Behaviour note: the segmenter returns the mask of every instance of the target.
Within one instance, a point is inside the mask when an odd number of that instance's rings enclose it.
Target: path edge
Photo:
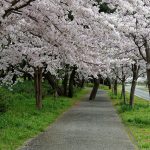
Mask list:
[[[51,130],[51,128],[56,122],[57,124],[57,120],[58,121],[69,111],[74,107],[75,107],[82,101],[86,100],[86,97],[89,96],[90,92],[90,89],[87,94],[83,95],[80,99],[81,100],[78,100],[71,106],[59,115],[54,121],[55,122],[50,123],[45,129],[34,136],[28,139],[20,146],[15,150],[21,150],[25,148],[26,148],[26,145],[27,147],[29,143],[36,138],[41,135],[48,131],[50,128]]]
[[[126,132],[128,136],[135,148],[134,150],[140,150],[140,147],[139,149],[138,144],[132,133],[130,129],[123,121],[117,109],[113,103],[112,101],[113,101],[108,94],[108,92],[104,90],[102,90],[106,92],[106,95],[108,99],[111,103],[114,109],[117,114],[120,121],[122,125],[122,126]]]

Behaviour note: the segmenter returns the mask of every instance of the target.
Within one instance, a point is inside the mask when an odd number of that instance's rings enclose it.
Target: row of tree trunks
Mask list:
[[[56,78],[54,75],[52,75],[49,73],[44,74],[45,79],[46,79],[54,90],[56,90],[58,96],[63,96],[61,95],[67,96],[71,98],[73,97],[74,91],[74,87],[75,77],[77,68],[78,67],[74,66],[72,67],[72,71],[70,75],[70,79],[69,77],[69,73],[68,69],[70,68],[66,68],[64,79],[62,85],[62,87],[58,86]],[[36,104],[37,109],[41,109],[42,107],[42,68],[38,67],[34,68],[34,78],[35,88]],[[80,86],[81,88],[84,87],[84,81],[85,83],[84,77],[81,81]]]
[[[70,79],[69,76],[69,72],[68,74],[69,70],[68,69],[70,68],[66,67],[64,79],[62,83],[63,85],[64,96],[73,97],[74,90],[73,92],[74,86],[76,86],[82,88],[84,87],[85,80],[84,77],[82,79],[78,79],[78,83],[77,80],[75,83],[76,69],[78,69],[74,66],[72,71],[70,75]],[[68,84],[69,82],[69,86]]]
[[[93,78],[94,82],[94,85],[92,90],[90,96],[89,100],[94,100],[96,96],[99,86],[100,82],[100,78]]]
[[[48,80],[49,83],[53,89],[56,89],[58,96],[62,96],[62,95],[64,96],[73,97],[74,91],[74,86],[76,71],[77,67],[75,66],[73,66],[72,71],[70,75],[70,79],[69,76],[69,71],[68,69],[70,68],[66,67],[65,74],[62,84],[62,87],[58,86],[56,81],[56,77],[50,74],[51,73],[46,73],[44,76],[46,80]],[[81,85],[82,83],[81,87],[85,86],[84,85],[84,80],[83,78]]]
[[[37,109],[41,109],[42,107],[42,68],[38,67],[37,67],[35,68],[34,69],[34,76],[35,90],[36,101],[36,105]]]
[[[132,67],[133,77],[131,86],[130,95],[130,106],[133,107],[134,103],[134,98],[135,90],[136,86],[139,73],[140,66],[138,65],[137,64],[137,63],[133,64],[132,63]]]

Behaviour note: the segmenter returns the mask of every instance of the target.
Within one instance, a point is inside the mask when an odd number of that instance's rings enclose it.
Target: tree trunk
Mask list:
[[[111,88],[111,80],[112,79],[108,78],[108,84],[110,90]]]
[[[15,73],[12,79],[13,83],[15,83],[17,79],[17,75]]]
[[[105,84],[105,79],[103,77],[102,82],[103,80],[103,87]]]
[[[137,79],[133,79],[131,87],[130,96],[130,106],[133,107],[134,103],[134,95],[137,81],[134,81]]]
[[[64,76],[63,84],[64,96],[67,96],[68,83],[69,76],[68,73],[65,73],[65,78]]]
[[[117,95],[118,93],[117,88],[118,82],[117,81],[117,77],[114,82],[114,95],[118,96]]]
[[[63,88],[64,92],[63,95],[66,96],[67,96],[68,92],[68,82],[69,78],[68,69],[69,65],[66,65],[65,72],[65,74],[64,79],[62,85],[63,83]]]
[[[63,95],[63,91],[61,87],[57,85],[57,82],[55,76],[54,76],[49,73],[47,73],[44,75],[46,79],[52,88],[53,88],[54,92],[57,92],[58,96],[62,96]]]
[[[124,72],[124,67],[122,65],[122,80],[121,78],[122,84],[122,89],[121,98],[123,98],[124,102],[125,105],[126,103],[126,99],[125,86],[126,76]]]
[[[34,75],[35,89],[36,103],[36,105],[37,109],[41,109],[42,107],[42,68],[37,67],[37,68],[34,69]]]
[[[147,77],[148,83],[149,95],[150,97],[150,68],[147,67]]]
[[[149,96],[150,94],[150,49],[149,44],[147,40],[148,39],[144,39],[144,43],[146,55],[147,67],[147,78],[148,82]]]
[[[111,88],[111,84],[109,84],[109,90],[111,90],[112,86]]]
[[[112,85],[111,83],[111,88],[113,94],[114,92],[114,82]]]
[[[132,68],[133,76],[131,88],[130,95],[130,106],[133,107],[134,103],[134,98],[135,90],[137,82],[139,72],[140,66],[139,66],[135,63],[136,64],[132,64]]]
[[[94,85],[92,90],[90,96],[89,100],[94,100],[96,96],[99,86],[100,82],[100,81],[99,77],[98,79],[94,78]]]
[[[81,81],[81,86],[79,87],[84,88],[84,85],[85,81],[84,76]]]
[[[125,89],[125,80],[123,80],[122,83],[122,93],[121,96],[122,94],[121,98],[122,97],[124,101],[124,104],[126,104],[126,100]]]
[[[72,98],[74,93],[74,80],[76,72],[77,67],[75,66],[74,65],[72,72],[70,76],[69,85],[68,97]]]

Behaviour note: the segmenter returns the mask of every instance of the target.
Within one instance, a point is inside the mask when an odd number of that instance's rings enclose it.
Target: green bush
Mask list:
[[[4,89],[0,88],[0,113],[3,113],[7,111],[11,101],[11,95]]]
[[[100,84],[99,88],[100,86],[100,89],[105,90],[109,90],[109,86],[104,85]]]
[[[28,98],[35,97],[35,96],[34,81],[23,81],[25,82],[20,82],[13,86],[13,92],[14,94],[18,93],[23,95],[24,97]],[[47,82],[43,82],[45,83],[42,83],[42,93],[43,97],[48,96],[46,95],[50,95],[50,91],[52,90]]]
[[[43,98],[49,95],[52,95],[53,94],[53,90],[51,86],[49,85],[47,81],[46,81],[42,83],[42,96]]]
[[[93,87],[94,84],[92,83],[86,83],[86,86],[89,87]]]
[[[23,82],[19,82],[15,85],[13,87],[13,93],[18,93],[27,95],[26,94],[29,96],[33,97],[35,95],[34,92],[34,85],[33,81],[25,81]]]

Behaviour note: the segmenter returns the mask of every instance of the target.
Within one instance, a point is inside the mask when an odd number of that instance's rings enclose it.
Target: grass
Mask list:
[[[139,149],[144,150],[150,150],[150,102],[147,101],[143,99],[139,98],[135,96],[135,104],[133,109],[128,105],[124,105],[123,102],[123,100],[121,100],[120,95],[116,96],[113,94],[111,90],[110,91],[107,87],[101,88],[105,89],[108,92],[111,98],[113,103],[122,119],[123,123],[128,127],[130,132],[136,141],[139,148]],[[126,93],[127,99],[128,103],[129,101],[129,93]],[[121,90],[119,87],[118,91],[121,92]]]
[[[0,150],[14,150],[23,144],[26,140],[35,136],[46,129],[49,125],[53,122],[65,111],[72,106],[78,101],[81,100],[84,95],[89,92],[89,90],[85,88],[85,89],[78,91],[72,99],[64,97],[61,97],[54,99],[54,97],[45,95],[45,97],[43,100],[43,109],[39,111],[40,110],[36,110],[35,105],[35,101],[32,89],[33,88],[31,83],[22,83],[15,86],[13,91],[8,93],[11,95],[11,104],[7,112],[2,114],[0,114]],[[25,90],[22,89],[24,88]]]

